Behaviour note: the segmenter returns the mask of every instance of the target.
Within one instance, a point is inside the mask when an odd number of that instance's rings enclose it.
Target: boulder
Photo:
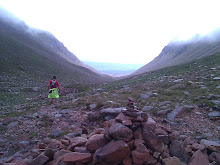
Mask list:
[[[153,130],[151,131],[154,131],[156,127],[156,122],[157,121],[153,120],[150,116],[147,121],[142,123],[143,127],[148,126]]]
[[[90,153],[85,146],[80,146],[82,147],[76,147],[74,148],[74,152],[86,153]]]
[[[210,101],[216,105],[220,105],[220,100],[212,100]]]
[[[56,160],[61,159],[63,155],[67,153],[71,153],[71,151],[67,150],[57,150],[59,151],[55,152],[53,158]]]
[[[123,109],[126,109],[124,108],[106,108],[108,109],[104,109],[100,111],[100,115],[104,117],[109,116],[115,117],[120,113],[121,113]]]
[[[172,104],[172,102],[170,101],[165,101],[163,102],[162,102],[158,105],[161,106],[159,107],[164,106],[168,104]]]
[[[121,122],[128,119],[124,114],[125,113],[120,112],[122,113],[119,113],[117,117],[115,119],[116,121]]]
[[[46,156],[50,159],[48,160],[53,160],[54,155],[55,151],[54,150],[50,148],[46,148],[44,154]]]
[[[216,141],[209,140],[203,139],[202,139],[200,143],[200,144],[204,144],[206,147],[210,146],[220,149],[220,143],[219,143]]]
[[[60,148],[62,145],[62,144],[59,140],[53,139],[51,139],[48,145],[49,148],[56,149]]]
[[[141,119],[142,117],[144,122],[148,120],[148,114],[144,112],[141,113]]]
[[[155,135],[168,135],[168,133],[164,130],[160,128],[156,128],[154,131]]]
[[[164,144],[168,145],[170,143],[169,136],[167,135],[158,135],[158,137]]]
[[[106,138],[105,138],[104,134],[96,134],[92,136],[88,139],[88,140],[85,145],[88,150],[92,152],[93,152],[105,145],[107,142]]]
[[[93,122],[97,121],[98,117],[92,113],[89,113],[88,116],[88,121]]]
[[[58,137],[64,133],[60,130],[57,130],[53,131],[50,135],[50,136],[56,138],[54,137]]]
[[[89,134],[88,138],[89,138],[94,135],[96,134],[100,134],[106,130],[103,128],[99,128],[95,129],[92,133]]]
[[[209,160],[214,161],[220,164],[220,153],[214,152],[212,152],[209,156]]]
[[[123,114],[125,113],[121,113],[114,119],[119,122],[120,122],[124,125],[127,126],[131,126],[132,125],[132,121],[131,121],[130,117],[129,117],[125,115]]]
[[[65,145],[66,146],[70,145],[69,144],[69,140],[61,139],[61,143]]]
[[[151,126],[146,124],[145,123],[143,130],[143,138],[145,142],[145,144],[147,144],[151,150],[156,151],[162,153],[164,149],[164,145],[160,139],[154,134]]]
[[[178,83],[183,81],[183,79],[176,79],[178,80],[174,80],[173,82]]]
[[[182,163],[179,158],[178,158],[174,156],[175,157],[172,157],[166,158],[162,160],[164,164],[165,165],[182,165]]]
[[[213,118],[218,118],[216,117],[220,118],[220,112],[218,111],[212,111],[214,112],[210,112],[208,115],[208,117]]]
[[[42,154],[38,156],[34,159],[33,158],[33,162],[32,160],[29,165],[42,165],[46,163],[49,159],[50,158]]]
[[[142,109],[143,112],[148,112],[154,109],[156,107],[150,106],[144,106]]]
[[[160,116],[166,115],[171,112],[171,109],[167,109],[165,110],[161,110],[157,112],[157,115]]]
[[[142,99],[147,99],[152,96],[153,96],[153,93],[152,92],[148,92],[145,94],[141,94],[140,97]]]
[[[123,125],[128,126],[132,126],[132,121],[130,120],[123,120],[122,123]]]
[[[14,121],[9,124],[7,126],[8,130],[10,128],[16,127],[19,123],[16,121]]]
[[[95,152],[94,157],[100,162],[104,164],[106,163],[107,164],[116,165],[123,161],[126,157],[128,157],[130,153],[130,150],[128,144],[121,140],[115,141],[114,139],[107,144],[102,147]]]
[[[90,161],[92,157],[91,153],[84,153],[74,152],[70,152],[72,153],[67,153],[63,155],[62,160],[63,162],[68,163],[86,163]]]
[[[199,150],[195,152],[191,158],[189,162],[189,165],[209,165],[209,163],[208,156],[205,154],[204,154]]]
[[[123,160],[123,164],[126,165],[132,165],[132,158],[131,157],[127,157]]]
[[[82,146],[86,144],[87,140],[86,138],[82,137],[73,137],[75,138],[71,138],[70,141],[70,145],[68,146],[68,150],[69,150],[73,151],[76,146]]]
[[[171,132],[168,136],[169,136],[169,141],[171,141],[171,142],[175,140],[179,140],[180,139],[180,135],[178,131],[173,131],[175,132]]]
[[[205,149],[205,146],[203,144],[193,143],[192,145],[192,149],[195,150],[201,150],[201,151]]]
[[[95,109],[97,105],[98,104],[90,104],[89,107],[89,109]]]
[[[109,132],[112,137],[117,140],[124,140],[126,142],[130,141],[133,137],[133,133],[132,130],[125,126],[120,123],[117,123],[113,125],[109,128]]]
[[[170,150],[171,156],[175,156],[181,160],[182,162],[187,163],[188,161],[188,160],[185,149],[181,143],[179,141],[175,140],[171,143],[170,148]]]
[[[167,115],[169,120],[174,120],[175,116],[176,118],[177,116],[182,114],[183,113],[184,113],[187,108],[185,106],[181,106],[175,109],[170,113]]]
[[[213,80],[220,80],[220,77],[214,77]]]
[[[132,154],[133,162],[136,164],[144,164],[149,158],[149,150],[144,146],[146,145],[142,144],[138,147],[133,151],[132,150]]]
[[[144,142],[143,138],[138,138],[134,140],[134,145],[135,147],[139,147],[140,145],[144,144]]]
[[[137,118],[139,114],[138,113],[137,111],[133,110],[125,110],[127,111],[123,111],[123,112],[125,115],[130,116],[134,118]]]

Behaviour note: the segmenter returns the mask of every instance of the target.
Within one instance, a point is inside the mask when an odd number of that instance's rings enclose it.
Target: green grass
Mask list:
[[[17,117],[22,115],[23,113],[24,115],[24,112],[12,111],[12,112],[1,115],[1,118],[12,117]]]
[[[48,127],[53,125],[53,122],[49,120],[49,116],[45,115],[40,118],[40,119],[43,123],[43,127]]]
[[[211,68],[220,64],[220,54],[216,54],[208,57],[202,58],[200,60],[191,62],[189,63],[183,64],[176,66],[169,67],[161,69],[154,71],[149,72],[139,75],[112,82],[102,88],[106,91],[108,91],[120,89],[125,85],[128,85],[133,86],[139,84],[147,82],[145,81],[150,81],[155,80],[160,77],[165,76],[171,76],[186,75],[190,76],[190,74],[191,72],[200,71],[199,65],[200,66],[206,66],[207,68]],[[164,87],[169,84],[166,84],[160,83],[161,87]]]
[[[20,34],[15,31],[12,35],[7,35],[7,30],[4,34],[0,31],[1,44],[0,49],[0,65],[1,75],[0,84],[0,106],[10,106],[27,102],[26,101],[26,98],[30,97],[30,98],[39,96],[41,94],[47,91],[47,87],[48,81],[53,77],[51,76],[56,75],[61,86],[62,87],[72,84],[72,83],[85,84],[90,81],[93,82],[99,82],[104,80],[95,73],[83,67],[76,65],[70,63],[58,56],[56,52],[52,52],[46,48],[38,42],[26,34]],[[89,86],[90,85],[84,86],[77,90],[84,92]],[[33,92],[31,87],[39,87],[39,92]],[[9,89],[13,92],[8,92]]]
[[[1,128],[0,126],[0,132],[2,132],[6,130],[6,126],[2,126]]]
[[[146,105],[152,105],[156,107],[160,102],[165,101],[170,101],[174,102],[168,107],[173,109],[177,103],[185,102],[185,104],[195,104],[199,105],[202,101],[207,107],[212,107],[215,105],[213,103],[205,99],[200,99],[200,102],[196,101],[194,98],[202,96],[206,98],[210,94],[214,94],[218,95],[218,90],[215,89],[219,82],[215,81],[212,81],[212,77],[208,77],[207,76],[212,73],[209,69],[219,65],[220,61],[220,53],[215,55],[200,59],[196,62],[194,61],[190,63],[180,65],[162,69],[155,71],[136,76],[112,82],[104,86],[98,87],[104,89],[104,92],[100,92],[100,95],[96,96],[89,97],[87,92],[87,96],[80,100],[78,104],[82,105],[82,104],[86,105],[85,101],[86,102],[91,103],[97,103],[99,98],[101,103],[109,100],[117,102],[119,107],[125,106],[127,102],[127,98],[130,96],[134,98],[137,106],[140,110]],[[159,95],[153,96],[145,100],[144,99],[140,99],[140,95],[150,91],[154,91]],[[196,82],[202,82],[208,89],[200,89],[199,85],[190,83],[189,81]],[[163,82],[159,82],[158,78],[162,77],[165,76],[178,76],[171,80],[165,77]],[[179,83],[174,83],[173,81],[182,77],[184,80]],[[131,89],[123,89],[123,85],[129,85]],[[188,95],[183,92],[189,91]],[[107,106],[112,106],[111,104]],[[182,75],[181,77],[178,75]],[[105,108],[106,106],[102,107]],[[206,77],[206,79],[203,78]]]
[[[75,65],[71,65],[64,62],[58,63],[60,59],[58,58],[54,61],[48,57],[55,56],[54,52],[46,51],[44,54],[39,51],[35,51],[30,47],[23,43],[8,37],[0,32],[0,37],[3,44],[0,46],[0,69],[2,72],[0,82],[0,106],[11,106],[23,103],[30,104],[27,100],[27,98],[37,97],[47,91],[47,84],[52,75],[56,74],[60,83],[61,87],[76,88],[79,92],[76,97],[80,98],[75,104],[70,103],[58,105],[58,108],[65,109],[75,107],[86,107],[86,104],[91,103],[91,104],[96,103],[98,109],[112,106],[117,107],[126,105],[127,99],[129,96],[134,98],[140,108],[146,105],[157,104],[162,101],[167,101],[180,102],[184,100],[194,104],[194,98],[198,96],[207,96],[207,90],[211,94],[217,94],[220,92],[216,88],[220,83],[216,81],[212,81],[212,78],[203,79],[203,77],[211,74],[210,68],[215,67],[220,64],[220,54],[214,55],[181,65],[169,67],[145,73],[105,84],[97,83],[98,84],[92,83],[97,75],[86,69]],[[177,84],[165,78],[165,82],[160,82],[158,78],[165,76],[178,76],[182,75],[184,79],[180,86],[174,86]],[[141,100],[139,96],[149,91],[154,91],[160,95],[154,96],[146,100]],[[189,81],[197,82],[202,81],[208,89],[202,89],[188,82]],[[22,115],[24,112],[13,112],[7,115],[12,116]],[[113,105],[109,104],[104,106],[101,104],[107,101],[113,101],[117,103]],[[31,88],[34,87],[39,87],[39,92],[34,92]],[[26,42],[28,41],[30,45],[36,43],[32,40],[28,38]],[[40,50],[42,49],[42,45],[37,44],[35,48]],[[131,89],[123,89],[124,85],[129,85]],[[185,95],[183,91],[189,91],[191,95]],[[27,111],[37,111],[38,109],[31,108]],[[96,92],[100,93],[100,96],[93,96]],[[210,102],[205,102],[209,106],[213,106]],[[98,89],[102,89],[104,91],[98,91]],[[63,64],[67,64],[69,66],[61,65]],[[85,76],[84,73],[90,76]],[[41,100],[36,100],[37,102]]]
[[[31,139],[39,135],[38,134],[37,132],[34,132],[29,135],[29,139]]]

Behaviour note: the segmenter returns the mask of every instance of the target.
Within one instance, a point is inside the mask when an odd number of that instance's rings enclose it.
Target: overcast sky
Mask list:
[[[15,15],[26,22],[30,26],[49,31],[53,34],[73,53],[81,60],[121,63],[125,63],[146,64],[155,58],[168,43],[174,39],[179,39],[183,40],[191,37],[195,34],[205,34],[219,27],[220,23],[219,19],[220,13],[219,7],[220,5],[220,0],[36,0],[0,0],[0,6],[2,6]]]

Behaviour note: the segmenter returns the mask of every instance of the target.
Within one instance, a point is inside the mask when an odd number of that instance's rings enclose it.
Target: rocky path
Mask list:
[[[115,164],[130,165],[134,164],[177,165],[185,165],[183,164],[193,165],[202,164],[206,165],[213,164],[220,164],[220,144],[215,141],[194,138],[187,132],[181,131],[186,128],[173,124],[165,125],[163,120],[153,118],[147,113],[136,110],[127,110],[124,108],[110,108],[101,110],[98,115],[110,119],[98,125],[96,122],[90,122],[88,116],[88,112],[75,109],[58,109],[59,106],[49,106],[47,107],[42,107],[40,111],[34,114],[31,119],[27,120],[23,119],[22,123],[12,127],[11,131],[16,135],[16,130],[22,130],[31,131],[31,128],[40,133],[33,139],[37,139],[30,146],[31,141],[23,141],[18,144],[19,148],[24,148],[11,157],[6,159],[0,164],[7,165],[44,165],[57,165],[61,164],[65,165],[74,164],[80,165],[85,164],[95,164],[99,165],[104,164]],[[193,114],[186,116],[184,113],[176,117],[181,118],[186,124],[188,117],[199,117],[194,115],[203,115],[196,108]],[[47,123],[49,126],[43,125]],[[26,138],[24,133],[23,137]],[[198,129],[196,127],[192,129]]]
[[[23,115],[16,117],[6,117],[0,121],[1,127],[5,129],[1,131],[0,140],[0,147],[1,145],[0,154],[1,158],[4,159],[9,156],[13,153],[19,150],[24,152],[40,141],[42,141],[45,137],[58,138],[66,134],[71,133],[77,135],[83,134],[81,133],[85,125],[88,130],[95,128],[95,124],[88,125],[87,118],[88,120],[88,112],[81,110],[72,108],[68,109],[62,109],[58,108],[62,103],[58,103],[55,105],[47,106],[43,106],[40,110],[32,115]]]
[[[126,165],[135,164],[153,164],[162,165],[184,164],[197,165],[202,160],[201,164],[214,165],[219,164],[219,144],[220,121],[219,104],[220,95],[218,95],[219,85],[219,79],[216,80],[220,74],[219,67],[208,69],[205,66],[200,75],[192,72],[191,74],[175,76],[161,76],[137,85],[127,85],[112,91],[106,92],[99,90],[93,94],[75,98],[73,89],[72,93],[67,90],[66,95],[61,97],[59,103],[50,106],[45,104],[32,113],[31,109],[21,107],[9,116],[0,119],[0,159],[4,162],[18,164],[49,164],[60,164],[64,165],[75,164],[122,164]],[[139,112],[137,116],[133,114],[133,119],[127,116],[132,115],[123,111],[128,95],[136,99]],[[116,154],[120,158],[112,160],[107,157]],[[38,102],[35,102],[28,106],[36,109]],[[156,144],[159,144],[165,147],[155,149]],[[211,76],[206,76],[207,72],[210,72]],[[148,118],[145,117],[140,114],[147,114]],[[141,130],[137,136],[136,130]],[[160,139],[155,141],[149,137],[154,137],[153,139]],[[175,152],[180,152],[180,155],[176,155]],[[124,155],[119,154],[122,150]]]

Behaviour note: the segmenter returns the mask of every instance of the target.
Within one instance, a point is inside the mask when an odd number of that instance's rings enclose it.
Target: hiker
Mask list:
[[[58,91],[60,94],[60,90],[58,81],[56,80],[56,76],[53,76],[53,79],[49,81],[48,85],[49,95],[48,93],[48,98],[50,98],[50,102],[51,104],[53,98],[53,104],[55,104],[56,100],[56,98],[60,98],[59,97]]]
[[[134,107],[134,102],[133,98],[129,97],[128,98],[128,102],[126,108],[128,110],[132,110],[136,107]]]

